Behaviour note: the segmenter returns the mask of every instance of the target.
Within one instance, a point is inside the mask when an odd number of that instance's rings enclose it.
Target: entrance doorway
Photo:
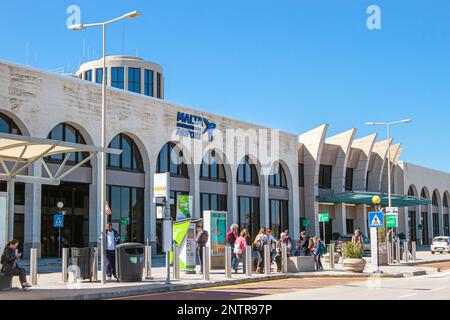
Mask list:
[[[61,211],[65,212],[64,219],[64,226],[61,231],[62,239],[62,247],[88,247],[89,217],[89,184],[83,184],[66,182],[62,182],[59,186],[42,185],[41,237],[42,257],[58,257],[58,229],[53,227],[53,215],[59,212],[56,205],[60,200],[64,205]]]

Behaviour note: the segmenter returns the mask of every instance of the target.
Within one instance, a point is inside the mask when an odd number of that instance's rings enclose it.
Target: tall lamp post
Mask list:
[[[105,135],[106,129],[106,25],[127,18],[131,19],[139,17],[141,14],[137,11],[132,11],[117,18],[104,22],[88,24],[76,24],[69,27],[70,30],[83,30],[92,27],[102,27],[102,36],[103,58],[102,85],[102,106],[101,117],[102,121],[101,130],[101,147],[106,148],[106,139]],[[101,241],[101,264],[102,278],[101,283],[106,284],[106,276],[105,245],[105,212],[106,190],[106,167],[105,154],[103,151],[100,155],[101,192],[100,201],[101,223],[101,233],[100,237]]]
[[[391,180],[391,166],[390,162],[391,158],[391,142],[389,141],[391,137],[390,131],[390,127],[394,125],[407,123],[411,123],[413,121],[410,119],[404,119],[404,120],[389,122],[367,122],[366,125],[370,126],[374,126],[379,125],[386,126],[388,143],[388,207],[392,209],[392,199]],[[392,232],[391,235],[392,237]]]

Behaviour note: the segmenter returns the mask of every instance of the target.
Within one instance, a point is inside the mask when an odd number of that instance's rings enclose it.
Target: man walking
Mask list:
[[[197,246],[197,253],[199,257],[200,261],[200,272],[198,273],[202,274],[203,272],[203,249],[206,245],[209,239],[209,235],[208,232],[201,227],[198,227],[197,230],[196,242]]]
[[[118,232],[112,228],[112,224],[108,222],[106,229],[106,250],[107,266],[106,271],[108,279],[109,280],[111,280],[112,276],[117,279],[116,273],[115,258],[115,251],[116,247],[120,242],[120,237]]]
[[[230,228],[230,231],[226,233],[226,244],[231,247],[232,257],[232,268],[235,269],[235,267],[237,260],[236,256],[234,252],[235,243],[238,237],[238,232],[237,234],[238,229],[238,225],[234,224],[232,224]]]

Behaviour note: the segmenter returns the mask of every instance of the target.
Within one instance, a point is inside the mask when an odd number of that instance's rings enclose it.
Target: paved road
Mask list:
[[[229,300],[254,298],[258,299],[269,294],[292,293],[301,290],[308,290],[325,287],[362,282],[363,278],[322,277],[324,278],[314,278],[292,279],[276,280],[243,284],[186,291],[157,294],[144,295],[133,297],[121,298],[121,300]]]
[[[333,278],[329,277],[319,278],[287,279],[245,284],[188,291],[145,295],[141,296],[122,298],[126,300],[235,300],[239,299],[250,300],[367,300],[450,300],[450,263],[446,263],[447,271],[424,276],[400,278],[396,279],[375,277],[365,278]]]

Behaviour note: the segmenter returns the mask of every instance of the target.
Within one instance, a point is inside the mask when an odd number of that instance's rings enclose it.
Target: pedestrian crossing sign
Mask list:
[[[54,217],[54,228],[63,228],[64,226],[64,216],[61,214],[55,214]]]
[[[370,212],[369,215],[369,227],[372,228],[383,228],[384,226],[383,213],[381,212]]]

